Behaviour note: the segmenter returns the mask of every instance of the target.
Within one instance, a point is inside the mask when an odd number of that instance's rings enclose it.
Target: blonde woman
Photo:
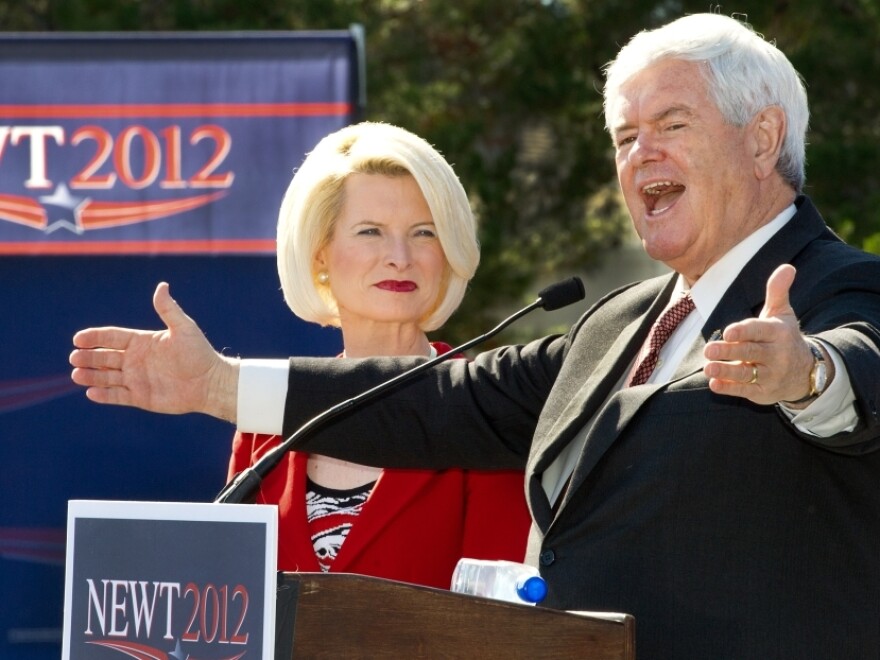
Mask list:
[[[374,356],[430,356],[450,350],[449,345],[429,341],[426,332],[438,329],[458,306],[480,259],[474,220],[465,192],[449,164],[426,141],[403,129],[386,124],[362,123],[342,129],[322,139],[295,174],[281,206],[278,225],[278,269],[286,302],[300,319],[341,328],[345,359]],[[529,524],[522,471],[480,472],[458,469],[435,471],[374,468],[318,455],[293,452],[263,482],[257,501],[279,505],[279,569],[359,573],[447,589],[456,562],[461,556],[522,561]],[[230,478],[280,442],[279,436],[238,433],[234,439]]]

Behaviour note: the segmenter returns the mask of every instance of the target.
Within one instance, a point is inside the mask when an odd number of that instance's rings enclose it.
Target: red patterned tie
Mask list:
[[[648,352],[633,373],[629,381],[628,386],[644,384],[648,379],[657,364],[661,348],[681,322],[695,307],[690,293],[686,293],[679,301],[669,308],[660,316],[651,329],[648,339]]]

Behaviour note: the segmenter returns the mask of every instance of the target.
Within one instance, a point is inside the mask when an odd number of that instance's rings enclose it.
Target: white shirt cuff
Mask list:
[[[289,364],[286,359],[245,359],[240,362],[237,404],[237,427],[239,431],[245,432],[281,435],[283,427],[283,418],[288,386]]]

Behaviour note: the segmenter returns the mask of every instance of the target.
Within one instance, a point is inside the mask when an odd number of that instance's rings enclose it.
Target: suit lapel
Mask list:
[[[574,398],[570,399],[563,411],[556,419],[546,436],[550,441],[541,444],[536,452],[532,453],[528,467],[530,471],[544,471],[556,458],[571,438],[595,412],[612,388],[620,378],[629,361],[620,360],[620,356],[631,352],[632,348],[639,345],[640,330],[644,324],[642,319],[635,319],[618,338],[607,352],[598,358],[598,364],[583,383]]]
[[[581,383],[572,396],[564,391],[554,394],[550,403],[552,424],[547,431],[541,430],[536,434],[535,449],[531,454],[527,467],[527,474],[538,476],[530,484],[530,499],[535,522],[544,530],[549,525],[552,515],[548,498],[541,483],[544,471],[551,471],[551,480],[562,478],[563,466],[569,453],[582,451],[579,434],[590,419],[594,416],[629,369],[634,355],[642,345],[652,324],[663,310],[674,287],[676,275],[656,279],[647,285],[647,290],[635,294],[635,300],[623,299],[611,315],[625,315],[631,318],[621,329],[616,330],[610,344],[586,338],[573,344],[557,383],[573,380]],[[559,412],[552,411],[553,405],[560,405]],[[643,314],[634,311],[647,308]],[[609,445],[614,438],[608,435]]]
[[[641,294],[640,298],[653,297],[644,314],[629,314],[630,318],[608,343],[579,335],[572,346],[556,384],[577,383],[573,390],[552,393],[544,413],[550,412],[551,426],[538,430],[527,468],[531,472],[543,472],[556,458],[599,407],[629,367],[634,353],[640,348],[651,325],[661,312],[675,282],[674,275],[654,283],[649,294]],[[625,313],[634,306],[628,302],[622,302],[619,313]]]

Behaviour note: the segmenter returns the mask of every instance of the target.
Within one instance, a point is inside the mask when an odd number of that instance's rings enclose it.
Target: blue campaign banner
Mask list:
[[[274,257],[276,212],[294,169],[323,135],[358,119],[361,98],[357,38],[350,32],[244,34],[11,35],[0,39],[0,354],[0,603],[0,659],[55,660],[60,656],[67,501],[71,499],[210,502],[225,484],[233,427],[199,415],[167,416],[91,403],[69,379],[71,338],[79,328],[107,325],[160,329],[150,298],[159,280],[170,282],[172,295],[199,324],[214,346],[228,354],[255,357],[336,354],[342,346],[338,333],[296,319],[283,302]]]
[[[349,122],[357,111],[357,45],[349,32],[337,33],[255,33],[232,37],[214,34],[160,35],[137,33],[100,37],[84,36],[6,37],[0,44],[0,254],[272,253],[278,200],[298,163],[319,137]]]

